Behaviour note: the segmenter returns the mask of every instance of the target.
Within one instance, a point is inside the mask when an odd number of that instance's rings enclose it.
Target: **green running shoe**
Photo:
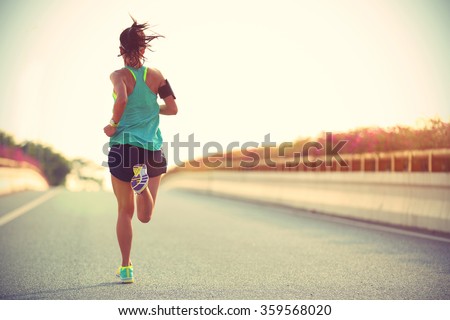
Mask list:
[[[116,276],[119,277],[122,283],[133,283],[134,281],[133,267],[131,264],[130,266],[120,267],[118,269],[116,273]]]

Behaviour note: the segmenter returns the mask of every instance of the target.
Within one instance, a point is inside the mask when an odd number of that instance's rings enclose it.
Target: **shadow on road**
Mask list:
[[[37,299],[35,300],[44,299],[41,295],[51,294],[55,294],[73,291],[96,288],[101,287],[108,287],[120,285],[127,285],[120,282],[114,281],[116,282],[106,282],[88,286],[84,286],[76,287],[61,289],[49,290],[33,292],[28,293],[8,295],[4,295],[0,293],[0,299],[5,300],[13,299],[26,300],[30,300]]]

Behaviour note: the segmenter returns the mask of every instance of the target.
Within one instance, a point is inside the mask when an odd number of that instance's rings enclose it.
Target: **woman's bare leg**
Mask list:
[[[161,176],[149,178],[148,186],[141,194],[136,196],[137,215],[140,221],[144,223],[148,223],[151,219],[153,211],[155,204],[156,197],[160,182]]]
[[[112,182],[113,188],[118,204],[118,217],[116,229],[118,241],[122,256],[122,266],[126,266],[130,265],[130,256],[132,241],[132,219],[134,211],[134,195],[129,182],[122,181],[112,176]]]

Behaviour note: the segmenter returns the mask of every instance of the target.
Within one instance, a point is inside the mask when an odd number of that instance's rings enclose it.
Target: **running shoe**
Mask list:
[[[133,267],[132,265],[128,266],[124,266],[126,267],[121,266],[117,269],[116,276],[119,277],[122,283],[132,283],[134,282]]]
[[[147,187],[149,178],[147,172],[147,168],[145,164],[138,164],[140,165],[135,165],[133,168],[134,175],[131,181],[131,186],[135,193],[138,194],[142,193]]]
[[[116,277],[120,278],[120,271],[122,267],[123,266],[119,266],[116,272]],[[130,260],[129,265],[130,266],[132,266],[132,262]]]

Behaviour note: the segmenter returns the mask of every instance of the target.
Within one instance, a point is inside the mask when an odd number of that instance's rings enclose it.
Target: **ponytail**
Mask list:
[[[145,61],[144,55],[140,52],[142,48],[147,48],[151,50],[151,46],[150,43],[152,40],[164,36],[157,34],[153,33],[152,35],[145,35],[144,31],[148,29],[148,23],[138,24],[137,21],[132,17],[133,22],[132,26],[125,29],[120,35],[120,45],[123,50],[119,56],[125,55],[129,58],[132,65],[138,65],[141,59]]]

